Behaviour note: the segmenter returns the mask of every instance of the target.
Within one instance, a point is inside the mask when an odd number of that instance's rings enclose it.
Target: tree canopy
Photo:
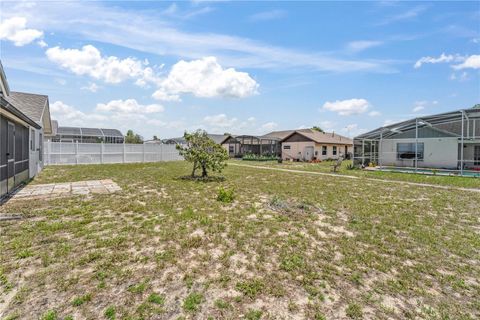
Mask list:
[[[134,130],[128,130],[126,135],[125,138],[125,143],[132,144],[142,144],[143,142],[143,137],[138,134],[136,134],[132,131]]]
[[[193,169],[191,175],[194,178],[197,169],[201,169],[202,173],[201,177],[206,179],[209,170],[216,172],[221,172],[226,165],[225,161],[228,160],[228,152],[220,145],[215,143],[212,139],[208,137],[207,132],[202,130],[198,130],[192,133],[185,132],[184,137],[186,142],[186,146],[178,145],[177,148],[185,160],[193,163]]]
[[[321,127],[317,126],[313,126],[312,129],[313,130],[314,130],[324,133],[325,132]]]

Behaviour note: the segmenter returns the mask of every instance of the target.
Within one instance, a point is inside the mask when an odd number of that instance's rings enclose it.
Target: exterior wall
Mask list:
[[[40,152],[43,152],[44,148],[44,139],[41,139],[41,136],[43,136],[43,129],[38,130],[30,127],[30,137],[29,154],[30,158],[29,165],[29,170],[30,172],[29,177],[32,178],[42,170],[44,165],[43,156],[44,155],[40,156]],[[33,144],[34,141],[34,146]]]
[[[29,147],[30,139],[29,134],[30,126],[9,113],[2,111],[0,115],[0,197],[12,191],[12,190],[23,182],[29,179],[30,163]],[[9,135],[8,122],[14,125],[14,133],[13,139]],[[6,156],[8,152],[10,155]]]
[[[305,160],[305,147],[314,147],[314,159],[321,160],[333,159],[337,159],[341,156],[345,157],[345,144],[322,144],[316,143],[312,141],[300,141],[296,142],[282,142],[282,160],[289,160],[291,159],[296,160]],[[322,146],[327,146],[327,155],[322,155]],[[347,144],[347,152],[353,152],[353,146]],[[333,156],[333,146],[337,146],[337,154]],[[290,146],[290,149],[285,149],[284,146]]]
[[[422,138],[418,139],[418,143],[424,143],[424,159],[418,161],[418,167],[440,168],[451,169],[457,169],[458,161],[458,138],[444,137],[446,138]],[[415,166],[414,160],[397,160],[397,143],[415,143],[415,139],[387,139],[382,141],[380,148],[380,164],[386,166],[411,167]]]

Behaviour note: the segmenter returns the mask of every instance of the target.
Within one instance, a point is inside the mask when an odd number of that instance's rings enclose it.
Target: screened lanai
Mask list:
[[[480,174],[480,104],[472,108],[434,115],[424,116],[382,127],[358,136],[354,138],[354,164],[358,166],[368,166],[380,168],[398,168],[427,173],[428,169],[435,169],[434,172],[441,172],[465,175],[475,175]]]
[[[124,136],[119,130],[115,129],[90,128],[74,127],[58,127],[56,135],[51,137],[51,142],[68,142],[91,143],[98,143],[102,142],[107,143],[124,143]]]
[[[248,154],[268,156],[281,156],[281,143],[279,138],[261,136],[242,135],[238,136],[229,136],[221,143],[226,147],[230,157],[241,157]]]

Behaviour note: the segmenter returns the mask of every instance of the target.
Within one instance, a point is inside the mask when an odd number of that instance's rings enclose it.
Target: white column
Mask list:
[[[101,164],[105,163],[104,162],[104,143],[102,140],[101,144],[101,148],[100,152],[101,156]]]
[[[75,159],[77,165],[78,163],[78,141],[77,139],[75,146]]]
[[[144,163],[146,159],[145,152],[145,143],[143,143],[143,161]]]

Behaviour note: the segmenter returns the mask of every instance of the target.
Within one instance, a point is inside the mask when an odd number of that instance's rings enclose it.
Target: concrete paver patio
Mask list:
[[[36,198],[51,198],[74,195],[102,194],[114,193],[114,192],[122,190],[117,184],[110,179],[106,179],[102,180],[93,180],[62,183],[43,184],[35,185],[28,185],[16,192],[10,200],[26,200]]]

